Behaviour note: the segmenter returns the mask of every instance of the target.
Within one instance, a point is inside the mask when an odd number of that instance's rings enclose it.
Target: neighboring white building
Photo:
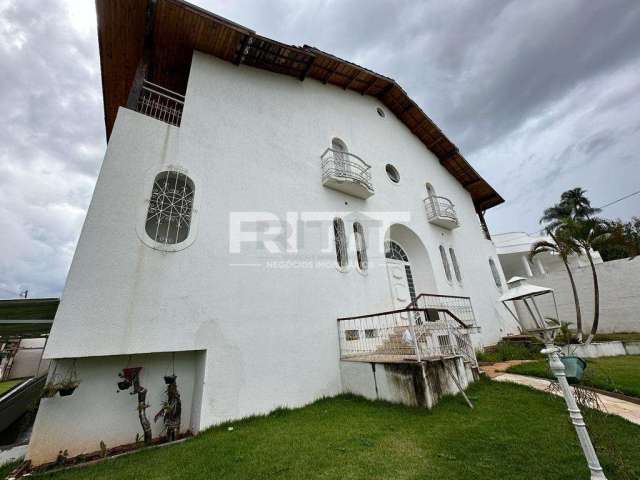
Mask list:
[[[538,241],[554,242],[549,236],[533,235],[522,232],[510,232],[499,234],[493,234],[492,238],[496,248],[503,271],[507,279],[516,276],[529,277],[562,271],[566,272],[566,268],[559,256],[551,253],[544,253],[537,255],[529,262],[528,255],[531,248]],[[573,268],[585,267],[589,265],[588,259],[583,255],[571,255],[568,264]],[[598,251],[591,251],[595,265],[603,262]]]
[[[494,343],[517,328],[498,301],[506,282],[481,215],[503,200],[472,168],[449,140],[394,81],[310,47],[286,46],[178,0],[97,0],[98,21],[108,146],[45,354],[52,361],[50,381],[73,375],[82,381],[73,395],[42,399],[27,456],[36,464],[50,461],[64,448],[72,455],[133,441],[139,429],[136,399],[116,386],[123,367],[140,367],[151,418],[165,397],[164,375],[175,371],[182,401],[182,430],[196,430],[225,421],[268,412],[279,406],[294,407],[346,391],[411,403],[420,395],[412,380],[428,380],[441,384],[443,391],[456,391],[448,375],[467,385],[474,359],[468,335],[472,330],[475,348]],[[430,407],[438,398],[427,381],[424,403]],[[447,332],[454,315],[469,327]],[[406,308],[413,301],[418,311],[387,312]],[[162,432],[160,424],[152,424],[154,437]],[[430,327],[445,325],[436,335]]]

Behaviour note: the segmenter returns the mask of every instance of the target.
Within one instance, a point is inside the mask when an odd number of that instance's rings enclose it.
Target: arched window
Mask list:
[[[404,262],[410,262],[407,255],[400,245],[395,242],[391,240],[385,242],[385,258],[403,261]]]
[[[367,254],[366,243],[363,226],[358,222],[354,222],[353,226],[357,258],[358,266],[361,271],[366,271],[368,267],[368,259]]]
[[[452,277],[451,270],[445,249],[441,244],[439,247],[439,249],[443,266],[447,280],[447,281],[451,282],[452,281]]]
[[[501,289],[502,287],[500,276],[494,261],[493,258],[489,258],[489,263],[492,275],[495,283],[497,287]]]
[[[177,244],[187,239],[190,229],[193,205],[194,191],[194,185],[191,179],[184,174],[176,171],[165,171],[158,174],[155,178],[147,213],[145,228],[147,235],[156,242],[166,245]]]
[[[344,223],[341,218],[336,217],[333,221],[334,232],[334,236],[336,252],[337,263],[340,268],[346,268],[348,265],[348,258],[347,241]]]
[[[455,252],[453,248],[449,248],[449,251],[455,275],[458,282],[462,282],[462,279],[460,270],[459,266]]]

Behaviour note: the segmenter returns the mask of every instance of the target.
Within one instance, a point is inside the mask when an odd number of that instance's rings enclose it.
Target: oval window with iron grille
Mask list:
[[[461,283],[462,281],[461,273],[457,259],[455,252],[453,248],[449,248],[449,251],[453,268],[457,281]]]
[[[355,241],[357,258],[358,268],[363,272],[367,270],[368,266],[368,261],[364,231],[362,225],[358,222],[354,222],[353,226]]]
[[[348,257],[347,242],[345,228],[344,223],[342,219],[338,217],[333,219],[334,237],[336,252],[336,258],[338,265],[341,269],[346,269],[348,265]]]
[[[441,244],[439,248],[440,253],[442,262],[446,277],[448,282],[452,282],[452,277],[451,270],[445,249]]]
[[[145,231],[152,240],[162,245],[171,245],[180,243],[188,238],[191,223],[194,193],[194,185],[192,180],[185,174],[175,171],[165,171],[156,175],[154,182],[146,216]]]

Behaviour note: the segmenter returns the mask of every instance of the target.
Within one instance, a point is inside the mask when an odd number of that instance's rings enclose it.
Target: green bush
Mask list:
[[[544,357],[539,353],[541,346],[535,343],[520,343],[504,341],[501,341],[493,348],[477,352],[476,354],[478,361],[485,362],[498,362],[512,360],[532,360]]]

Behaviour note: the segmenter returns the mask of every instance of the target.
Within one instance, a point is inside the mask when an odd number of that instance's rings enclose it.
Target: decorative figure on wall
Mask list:
[[[166,437],[168,441],[172,441],[176,439],[180,432],[181,416],[181,400],[177,387],[175,374],[170,376],[165,376],[165,382],[167,385],[167,391],[166,389],[167,399],[163,403],[161,410],[155,415],[154,420],[156,423],[161,416],[164,422],[164,426],[166,433]]]
[[[118,386],[121,391],[133,386],[132,396],[137,394],[138,398],[138,413],[144,436],[144,441],[145,445],[149,445],[152,440],[152,435],[150,423],[146,415],[146,410],[149,406],[146,402],[147,389],[140,385],[139,376],[142,367],[132,367],[128,368],[124,368],[118,376],[124,380],[118,382]]]

